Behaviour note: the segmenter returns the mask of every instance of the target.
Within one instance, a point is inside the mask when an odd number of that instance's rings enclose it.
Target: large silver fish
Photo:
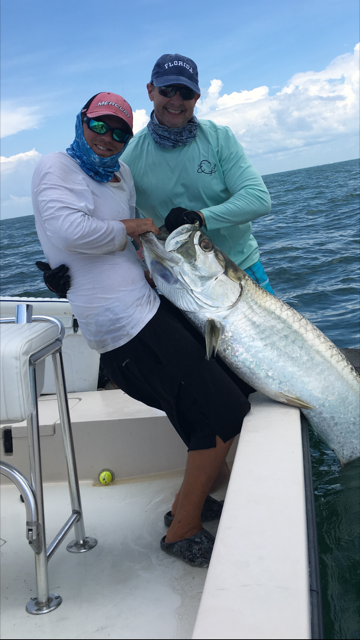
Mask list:
[[[338,348],[316,327],[295,310],[257,285],[247,274],[226,257],[196,225],[184,225],[171,233],[167,238],[148,233],[141,236],[146,261],[158,289],[188,317],[206,337],[207,357],[216,350],[230,368],[253,387],[277,401],[300,408],[318,434],[336,454],[342,464],[360,456],[360,377]]]

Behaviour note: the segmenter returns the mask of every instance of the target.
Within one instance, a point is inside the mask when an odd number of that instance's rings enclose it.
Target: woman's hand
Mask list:
[[[134,239],[141,246],[141,240],[139,239],[139,235],[150,231],[157,235],[159,231],[158,227],[156,226],[151,218],[138,218],[134,219],[126,219],[121,221],[124,225],[126,229],[127,235]]]

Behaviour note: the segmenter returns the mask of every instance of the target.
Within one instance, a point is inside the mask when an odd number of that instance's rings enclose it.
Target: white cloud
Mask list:
[[[241,91],[219,96],[223,85],[222,80],[213,80],[204,96],[199,100],[197,115],[201,118],[210,119],[219,124],[230,126],[250,156],[290,152],[328,143],[340,137],[357,135],[358,129],[359,93],[359,45],[356,45],[354,53],[342,55],[334,59],[324,70],[317,72],[310,71],[295,74],[284,87],[273,96],[269,96],[269,89],[265,86],[258,87],[250,91]]]
[[[133,112],[134,121],[133,126],[134,135],[135,134],[139,131],[146,126],[149,120],[149,116],[147,114],[145,109],[139,109]]]
[[[27,129],[37,128],[38,125],[42,118],[38,112],[38,108],[34,107],[14,107],[13,103],[6,102],[1,105],[1,139]]]
[[[36,164],[41,157],[40,153],[33,149],[33,150],[8,157],[0,156],[1,170],[1,217],[2,219],[28,215],[32,214],[31,197],[31,181],[33,172]]]
[[[225,95],[218,100],[218,104],[219,108],[225,108],[229,106],[238,105],[236,104],[252,103],[264,98],[268,97],[269,88],[265,86],[262,86],[257,88],[250,91],[243,90],[239,93],[235,92],[229,95]]]
[[[34,167],[42,155],[33,148],[31,151],[20,153],[16,155],[8,157],[0,156],[1,172],[13,172],[18,170],[19,166],[24,164],[28,166],[30,162]]]

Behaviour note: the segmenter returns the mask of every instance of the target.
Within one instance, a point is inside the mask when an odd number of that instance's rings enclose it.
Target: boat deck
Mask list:
[[[118,390],[70,394],[69,400],[81,486],[86,535],[97,538],[98,544],[93,550],[77,555],[68,553],[63,544],[49,563],[50,592],[60,594],[64,601],[59,608],[43,616],[30,616],[25,611],[25,605],[35,594],[34,557],[25,538],[25,511],[17,489],[5,479],[2,489],[1,527],[2,635],[7,638],[297,638],[310,638],[310,610],[303,460],[300,415],[297,409],[279,404],[258,393],[252,395],[252,410],[245,419],[237,450],[233,445],[230,457],[234,462],[210,567],[206,570],[191,567],[161,552],[159,541],[166,531],[163,518],[181,481],[187,451],[163,413],[140,404]],[[48,544],[70,513],[57,409],[53,396],[40,398],[40,427],[45,487],[45,513]],[[26,424],[12,425],[14,450],[8,461],[28,476]],[[96,478],[104,466],[115,471],[116,481],[108,486],[101,486]],[[215,534],[218,523],[206,523],[205,527]]]
[[[207,572],[187,565],[164,554],[159,545],[160,539],[166,532],[162,515],[168,510],[181,479],[180,473],[104,486],[82,481],[81,490],[87,535],[98,538],[98,545],[88,553],[72,554],[67,552],[64,543],[49,563],[50,592],[60,594],[63,599],[61,606],[50,614],[32,617],[25,612],[25,605],[36,593],[33,554],[25,538],[25,510],[15,486],[2,486],[1,543],[1,637],[10,639],[30,638],[191,638]],[[71,511],[67,483],[46,483],[45,488],[45,501],[48,543]],[[215,534],[218,523],[207,523],[207,528]],[[73,539],[71,531],[65,543]],[[224,498],[223,490],[215,496]]]

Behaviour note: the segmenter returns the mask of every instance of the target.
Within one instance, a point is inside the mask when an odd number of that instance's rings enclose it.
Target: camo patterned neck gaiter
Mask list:
[[[198,121],[196,116],[192,116],[190,120],[182,128],[171,128],[159,124],[155,118],[154,110],[152,112],[147,126],[152,138],[157,145],[163,148],[174,148],[190,144],[197,134],[198,128]]]

